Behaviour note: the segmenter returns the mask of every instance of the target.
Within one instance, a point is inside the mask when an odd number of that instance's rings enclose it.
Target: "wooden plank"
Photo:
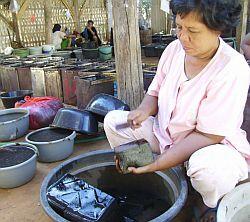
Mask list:
[[[62,84],[60,74],[58,70],[57,69],[54,69],[50,70],[45,70],[45,80],[46,92],[46,96],[51,96],[55,97],[59,99],[63,102],[63,95]]]
[[[51,44],[52,42],[52,36],[51,32],[52,28],[52,6],[53,8],[52,2],[51,0],[47,0],[45,1],[44,2],[44,10],[45,26],[45,40],[46,44]]]
[[[33,95],[36,96],[44,96],[46,95],[45,80],[44,73],[44,69],[42,68],[38,68],[32,67],[31,70],[31,77],[32,85]]]
[[[144,96],[143,87],[143,74],[142,69],[141,54],[140,41],[138,20],[137,5],[137,0],[112,0],[113,5],[114,27],[114,37],[116,69],[118,84],[118,94],[119,98],[125,101],[129,104],[132,109],[137,108],[141,102]]]
[[[11,67],[5,66],[2,71],[2,86],[4,91],[13,91],[21,89],[19,87],[19,85],[18,76],[15,68],[13,67]]]
[[[77,76],[77,73],[72,69],[70,70],[66,70],[62,72],[62,76],[63,92],[64,103],[75,106],[77,105],[76,90],[76,83],[75,76]]]
[[[246,34],[247,22],[248,5],[248,0],[241,0],[242,9],[241,14],[240,23],[237,28],[236,33],[237,49],[239,51],[241,51],[240,46],[240,45]]]
[[[29,67],[18,67],[17,70],[18,78],[19,82],[19,86],[21,90],[32,90],[32,83],[31,76],[31,72]]]

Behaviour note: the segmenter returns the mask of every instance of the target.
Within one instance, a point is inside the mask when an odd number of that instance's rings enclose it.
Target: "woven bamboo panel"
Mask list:
[[[67,27],[70,31],[72,31],[74,30],[74,23],[72,17],[68,19],[66,15],[66,12],[67,10],[60,0],[52,0],[53,7],[52,12],[53,13],[52,20],[53,24],[57,23],[61,25],[63,30],[64,29]],[[72,2],[71,0],[70,2]]]
[[[0,48],[0,52],[2,52],[6,47],[10,45],[10,43],[8,35],[7,29],[9,29],[10,33],[12,39],[13,32],[8,28],[8,26],[0,17],[0,43],[1,41]],[[11,13],[8,11],[4,9],[3,5],[0,5],[0,12],[4,17],[10,21],[11,21],[12,17]]]
[[[45,30],[44,7],[44,0],[33,0],[29,5],[25,12],[19,21],[19,26],[21,35],[21,39],[24,46],[29,46],[40,45],[45,44]],[[102,40],[106,40],[107,20],[107,14],[105,5],[103,0],[80,0],[80,5],[81,9],[79,14],[80,18],[80,23],[82,31],[90,18],[94,21],[94,25],[97,29],[100,37]],[[67,9],[60,0],[52,0],[52,6],[53,4],[52,13],[52,20],[53,24],[57,23],[61,24],[63,30],[66,26],[71,32],[75,29],[73,19],[71,18],[67,18],[66,13]],[[0,52],[10,44],[7,32],[7,25],[0,19]],[[11,21],[12,17],[10,12],[5,9],[0,4],[0,12],[7,18]],[[72,6],[72,0],[67,0],[68,4]],[[19,0],[20,6],[25,0]]]
[[[45,30],[44,9],[44,4],[42,0],[37,0],[32,2],[32,4],[30,4],[25,12],[23,17],[21,18],[19,22],[19,26],[21,34],[22,42],[24,46],[28,46],[41,45],[45,43]]]

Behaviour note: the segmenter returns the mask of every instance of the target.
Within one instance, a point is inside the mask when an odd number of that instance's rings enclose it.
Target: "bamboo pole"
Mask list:
[[[32,2],[34,0],[25,0],[21,6],[20,9],[17,14],[17,18],[20,19],[21,18],[28,7]],[[49,0],[45,0],[47,1]]]
[[[79,32],[81,31],[80,20],[80,4],[79,0],[75,0],[73,1],[74,11],[74,15],[73,19],[74,21],[75,29]]]
[[[16,38],[16,42],[20,45],[21,45],[21,38],[19,28],[17,14],[16,12],[12,12],[13,26],[13,30],[15,34]]]
[[[46,44],[51,44],[52,42],[52,7],[53,7],[52,5],[52,1],[50,0],[45,0],[44,3],[44,8],[45,24],[45,38]]]

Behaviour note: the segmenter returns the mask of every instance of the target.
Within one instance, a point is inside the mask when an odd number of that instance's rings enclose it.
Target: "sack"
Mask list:
[[[53,121],[55,117],[55,116],[60,108],[64,108],[62,103],[58,98],[52,97],[35,97],[31,98],[27,96],[28,97],[25,97],[23,101],[17,102],[15,105],[16,108],[23,108],[29,110],[30,114],[29,116],[30,124],[30,129],[38,129],[49,126]]]

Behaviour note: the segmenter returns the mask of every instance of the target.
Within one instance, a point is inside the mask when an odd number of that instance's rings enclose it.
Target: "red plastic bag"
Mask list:
[[[24,101],[18,102],[15,105],[16,108],[23,108],[29,110],[30,114],[30,129],[37,129],[45,127],[50,125],[53,121],[55,116],[60,108],[64,108],[62,102],[58,99],[54,97],[34,97],[30,98],[29,96],[25,97]]]

